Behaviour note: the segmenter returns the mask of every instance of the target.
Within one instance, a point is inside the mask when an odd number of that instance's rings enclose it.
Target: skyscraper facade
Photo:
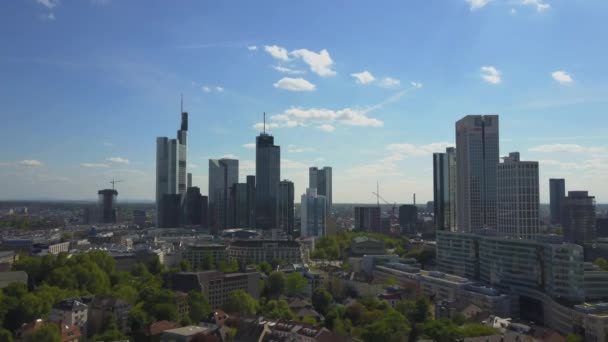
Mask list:
[[[365,207],[354,207],[354,211],[355,221],[354,225],[355,230],[358,230],[372,232],[381,232],[381,212],[380,207],[376,206],[369,206]]]
[[[578,244],[583,244],[592,242],[596,238],[595,226],[596,222],[595,203],[595,196],[589,196],[587,191],[568,191],[568,196],[563,198],[561,209],[561,222],[564,238],[566,242]]]
[[[279,182],[278,217],[278,228],[283,231],[289,236],[293,237],[294,223],[294,183],[288,180],[284,180]]]
[[[309,167],[309,188],[316,188],[318,195],[326,196],[327,214],[331,216],[331,208],[333,203],[332,184],[332,168],[327,166],[326,166],[321,169],[314,167]]]
[[[247,196],[248,216],[247,227],[251,228],[255,228],[255,211],[256,207],[255,204],[255,187],[256,179],[254,175],[249,175],[246,177],[247,191]]]
[[[276,229],[278,226],[278,198],[280,175],[280,146],[274,145],[274,137],[264,132],[256,138],[256,187],[255,191],[256,197],[256,228],[265,230],[270,229]]]
[[[498,115],[468,115],[456,122],[456,138],[457,198],[456,202],[457,210],[457,225],[459,231],[469,232],[484,228],[496,228],[497,224],[496,215],[496,174],[499,161],[499,120]]]
[[[185,196],[182,196],[182,202],[181,206],[182,210],[182,217],[181,221],[184,225],[191,226],[202,226],[203,210],[207,208],[203,208],[203,197],[198,187],[189,187],[186,192]]]
[[[209,204],[211,223],[211,227],[215,232],[232,227],[229,210],[230,198],[230,190],[233,185],[238,183],[239,163],[236,159],[223,158],[221,159],[209,159],[208,193],[209,197]]]
[[[434,199],[433,203],[434,207],[434,222],[436,230],[443,230],[456,231],[456,155],[455,148],[449,146],[444,153],[433,153],[433,189]]]
[[[539,232],[539,173],[538,162],[534,161],[520,161],[520,157],[518,152],[512,152],[498,165],[497,172],[497,215],[499,235],[519,239],[535,239]]]
[[[320,237],[325,235],[326,231],[327,211],[326,197],[318,194],[316,188],[307,188],[306,193],[301,196],[301,237]]]
[[[181,117],[181,124],[180,128],[177,132],[177,140],[178,144],[177,146],[178,152],[177,156],[178,164],[177,173],[178,193],[183,196],[187,190],[187,141],[188,119],[188,113],[182,110]]]
[[[414,205],[411,204],[407,205],[403,205],[399,206],[399,222],[401,229],[401,233],[404,234],[415,235],[417,232],[417,223],[418,221],[417,216],[418,208]]]
[[[247,187],[247,183],[234,183],[230,190],[230,215],[229,222],[231,222],[233,227],[241,228],[248,227],[248,206]]]
[[[116,204],[116,200],[118,193],[115,189],[111,189],[98,190],[98,195],[99,223],[116,223],[117,219]]]
[[[551,224],[559,224],[561,221],[561,208],[563,199],[565,196],[565,179],[549,179],[550,197],[550,220]]]

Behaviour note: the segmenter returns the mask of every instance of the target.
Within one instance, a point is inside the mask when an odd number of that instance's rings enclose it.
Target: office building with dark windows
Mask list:
[[[581,244],[590,243],[594,241],[596,237],[596,227],[595,196],[589,196],[588,191],[568,191],[568,196],[563,198],[561,205],[561,224],[563,230],[564,240],[571,243]]]
[[[436,230],[441,230],[456,231],[456,152],[454,147],[448,147],[445,153],[434,153],[433,156],[433,208],[434,215],[433,217]]]
[[[551,224],[561,224],[561,208],[563,199],[566,195],[565,190],[565,179],[549,179],[550,201],[550,220]]]
[[[106,189],[98,191],[98,197],[99,223],[117,223],[117,216],[116,201],[118,193],[115,189]]]
[[[213,232],[217,232],[221,230],[234,227],[234,221],[230,214],[230,195],[232,186],[238,182],[239,168],[239,161],[235,159],[225,158],[219,159],[209,159],[209,170],[208,183],[209,209],[211,222],[210,222]]]
[[[278,218],[278,229],[284,232],[289,236],[293,237],[294,225],[294,183],[288,180],[284,180],[279,182]]]
[[[309,167],[309,188],[317,188],[317,195],[324,196],[326,197],[327,215],[330,216],[331,214],[331,209],[333,201],[332,186],[332,168],[327,166],[326,166],[321,169],[316,167]]]
[[[274,145],[274,137],[268,134],[264,130],[256,139],[256,187],[255,191],[256,201],[256,228],[265,230],[278,228],[278,202],[280,175],[280,146]]]

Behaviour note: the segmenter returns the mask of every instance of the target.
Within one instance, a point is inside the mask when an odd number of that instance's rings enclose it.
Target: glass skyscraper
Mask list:
[[[550,218],[551,224],[559,224],[561,220],[561,208],[563,199],[565,196],[565,179],[549,179],[550,195]]]
[[[278,199],[280,175],[280,146],[274,145],[274,137],[264,132],[256,138],[256,187],[255,191],[256,199],[256,228],[265,230],[278,228]]]
[[[436,230],[443,230],[456,231],[456,155],[455,148],[449,146],[444,153],[433,153],[433,183],[434,199],[433,203],[434,207],[434,221]]]

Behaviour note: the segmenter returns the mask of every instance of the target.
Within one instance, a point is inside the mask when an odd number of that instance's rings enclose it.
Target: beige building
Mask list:
[[[203,264],[204,259],[208,256],[212,256],[211,257],[215,263],[226,260],[227,256],[226,250],[226,246],[219,244],[202,244],[200,245],[189,245],[185,246],[181,253],[183,260],[188,260],[194,269],[199,269]]]
[[[235,259],[240,263],[251,264],[257,264],[263,261],[270,262],[274,260],[279,260],[289,264],[298,263],[302,263],[302,253],[300,244],[296,241],[284,240],[235,240],[227,249],[228,258]]]
[[[206,271],[202,272],[182,272],[174,274],[172,280],[172,289],[187,293],[191,291],[200,291],[208,300],[212,308],[217,308],[223,305],[232,291],[239,290],[243,290],[256,299],[259,297],[259,290],[260,272],[248,272],[226,273],[215,271]]]

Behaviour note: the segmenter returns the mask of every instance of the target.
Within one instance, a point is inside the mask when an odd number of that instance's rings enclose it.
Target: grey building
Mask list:
[[[409,205],[403,205],[399,206],[399,222],[401,229],[401,234],[408,234],[413,235],[417,234],[418,210],[417,206],[411,204]]]
[[[359,230],[371,232],[381,232],[381,212],[380,207],[374,206],[370,206],[366,207],[354,207],[354,218],[355,216],[354,229]]]
[[[565,179],[549,179],[550,197],[550,220],[551,224],[557,224],[561,223],[561,208],[563,199],[565,196]]]
[[[193,226],[202,226],[202,221],[204,216],[206,216],[204,212],[208,211],[206,200],[206,196],[202,196],[199,187],[188,187],[186,194],[182,198],[181,208],[182,210],[182,221],[184,225]]]
[[[589,243],[595,240],[596,236],[595,226],[596,222],[595,205],[595,196],[589,196],[587,191],[569,191],[568,196],[563,198],[561,205],[561,223],[563,230],[564,240],[571,243],[582,244]]]
[[[230,206],[230,217],[229,221],[233,223],[233,227],[248,227],[249,211],[247,192],[247,183],[234,183],[230,190]]]
[[[456,150],[452,147],[448,147],[445,153],[433,153],[433,168],[434,222],[436,230],[443,230],[456,231]]]
[[[116,201],[118,193],[115,189],[106,189],[98,191],[98,197],[99,223],[116,223],[117,219]]]
[[[294,223],[294,183],[288,180],[284,180],[279,183],[278,217],[278,228],[283,231],[289,236],[293,237]]]
[[[247,194],[248,216],[248,221],[247,228],[255,228],[255,211],[256,207],[255,202],[256,197],[255,196],[255,187],[256,179],[254,175],[248,175],[246,178],[247,190]]]
[[[274,145],[274,137],[264,132],[256,138],[256,187],[255,191],[256,199],[256,228],[265,230],[278,228],[278,199],[280,176],[280,146]]]
[[[230,200],[230,190],[233,185],[238,183],[239,167],[239,163],[237,159],[222,158],[220,159],[209,159],[209,175],[208,180],[209,184],[208,188],[210,217],[211,221],[211,227],[215,233],[220,230],[234,227],[234,222],[230,218],[229,208]]]
[[[301,231],[300,233],[302,237],[320,237],[325,236],[326,232],[327,212],[326,197],[318,194],[316,188],[308,188],[305,195],[304,193],[301,197]]]
[[[161,199],[158,208],[159,218],[157,221],[157,228],[173,228],[180,227],[182,223],[181,201],[182,197],[180,194],[164,194]]]
[[[497,201],[498,231],[501,236],[505,236],[522,239],[535,239],[539,232],[539,175],[538,162],[534,161],[520,161],[520,157],[518,152],[511,152],[508,157],[504,157],[504,162],[498,165],[497,174]]]
[[[317,188],[317,195],[325,196],[326,200],[327,211],[327,215],[330,216],[333,202],[332,185],[332,168],[327,166],[326,166],[321,169],[314,167],[309,167],[309,188]]]
[[[496,228],[497,224],[496,215],[496,174],[499,161],[499,115],[468,115],[456,122],[456,156],[457,178],[457,225],[459,231],[469,232],[485,228]]]

